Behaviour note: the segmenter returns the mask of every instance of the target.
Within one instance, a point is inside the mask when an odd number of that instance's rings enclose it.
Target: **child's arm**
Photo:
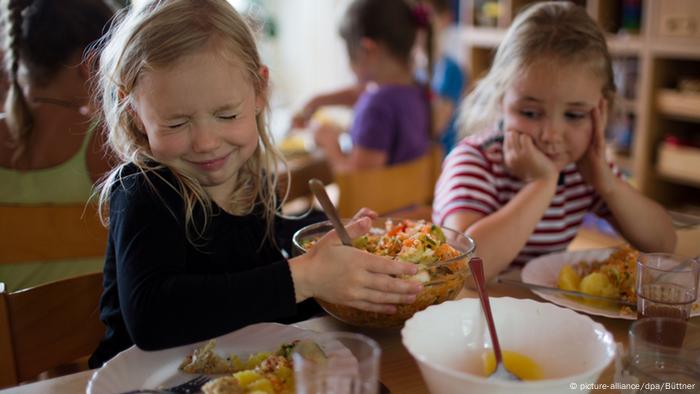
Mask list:
[[[415,264],[395,261],[368,253],[355,248],[342,245],[335,232],[331,232],[316,243],[310,251],[303,255],[289,260],[297,302],[300,302],[308,298],[315,297],[334,303],[351,306],[359,309],[383,313],[395,313],[397,303],[412,303],[422,288],[421,283],[395,278],[390,275],[415,274],[417,269]],[[366,233],[372,224],[370,218],[362,218],[347,226],[349,235],[354,238]]]
[[[506,204],[495,212],[485,215],[472,211],[460,211],[446,217],[443,224],[449,227],[464,231],[476,241],[478,255],[485,261],[485,274],[487,278],[495,276],[510,264],[524,246],[548,207],[555,193],[558,175],[554,164],[534,146],[532,139],[528,135],[514,131],[508,131],[505,136],[503,152],[507,167],[516,175],[528,183]]]
[[[530,182],[511,200],[499,210],[487,216],[471,211],[461,211],[448,216],[444,222],[444,226],[465,232],[476,241],[477,249],[477,255],[483,259],[486,279],[491,278],[507,268],[516,257],[524,246],[549,205],[556,189],[556,178],[552,179],[541,179]]]
[[[605,143],[603,135],[607,104],[605,100],[601,100],[600,105],[593,109],[591,116],[593,125],[592,141],[586,153],[577,165],[585,180],[594,187],[596,191],[606,203],[614,218],[614,223],[621,232],[625,239],[638,249],[649,252],[673,252],[676,244],[676,234],[669,216],[663,207],[640,193],[613,174],[605,159]]]
[[[322,125],[315,130],[314,139],[317,146],[324,152],[326,159],[331,166],[334,172],[338,173],[347,172],[359,169],[368,168],[376,168],[384,166],[388,160],[388,156],[385,151],[368,149],[358,146],[353,147],[352,151],[347,156],[341,149],[338,140],[340,132],[332,125]]]
[[[292,120],[292,126],[296,128],[303,128],[308,126],[308,123],[314,113],[322,107],[330,105],[338,105],[350,107],[354,105],[364,89],[365,85],[360,83],[350,86],[328,93],[315,96],[305,104],[301,111],[295,114]]]
[[[455,107],[454,103],[448,99],[437,95],[432,101],[431,106],[432,104],[432,131],[433,137],[439,137],[449,124],[452,118]]]
[[[242,231],[235,226],[224,226],[217,228],[216,237],[195,240],[194,247],[185,237],[182,223],[184,214],[176,219],[175,214],[182,211],[182,198],[156,175],[149,172],[149,182],[142,176],[127,177],[116,187],[110,202],[110,246],[107,253],[106,278],[111,278],[105,287],[110,300],[106,310],[113,320],[117,310],[121,313],[116,324],[125,326],[135,344],[146,350],[154,350],[181,345],[218,336],[250,324],[293,317],[298,311],[288,262],[268,247],[260,248],[259,241],[245,237],[250,230]],[[258,260],[280,259],[261,266]],[[251,223],[242,218],[240,227],[250,227]],[[233,267],[241,267],[237,272]]]

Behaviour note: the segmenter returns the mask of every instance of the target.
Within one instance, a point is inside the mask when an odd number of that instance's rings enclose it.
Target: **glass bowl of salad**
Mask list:
[[[378,218],[373,223],[372,229],[366,234],[353,240],[353,246],[373,254],[418,265],[418,273],[403,278],[423,283],[423,289],[412,304],[397,304],[397,312],[393,314],[363,311],[352,307],[332,303],[319,299],[315,299],[328,313],[339,320],[354,326],[367,327],[399,327],[416,312],[445,301],[454,299],[462,289],[469,274],[468,262],[475,250],[475,242],[465,234],[421,220]],[[296,232],[293,237],[294,256],[302,254],[312,247],[318,239],[333,228],[329,220],[307,226]]]

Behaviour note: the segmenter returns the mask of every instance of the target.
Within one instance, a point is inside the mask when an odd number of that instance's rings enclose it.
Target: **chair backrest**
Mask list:
[[[347,173],[336,174],[335,180],[339,188],[339,195],[338,210],[341,217],[350,217],[362,207],[368,207],[382,214],[390,213],[410,206],[430,204],[432,202],[435,183],[441,171],[442,153],[440,146],[435,143],[425,155],[413,161],[381,168],[355,171]]]
[[[99,318],[99,298],[102,292],[102,273],[91,273],[9,293],[0,290],[0,388],[36,378],[39,373],[73,362],[93,352],[104,334],[105,329]]]
[[[0,204],[0,264],[33,261],[47,261],[74,258],[83,258],[104,256],[107,237],[107,231],[101,224],[94,206],[82,204],[44,204],[40,205],[8,204]]]

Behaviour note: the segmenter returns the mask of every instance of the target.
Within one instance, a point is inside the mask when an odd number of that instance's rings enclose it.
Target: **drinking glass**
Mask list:
[[[306,355],[298,351],[292,354],[294,365],[296,393],[301,394],[324,394],[328,393],[341,394],[378,394],[379,364],[381,352],[379,345],[372,339],[361,334],[345,332],[334,332],[321,334],[313,338],[326,356],[322,358]]]
[[[629,357],[628,372],[637,378],[644,389],[640,392],[666,390],[677,392],[697,392],[700,387],[700,325],[675,318],[663,317],[650,317],[635,321],[629,328]]]
[[[689,318],[692,306],[697,297],[699,268],[698,261],[677,255],[661,253],[642,254],[638,256],[636,275],[637,310],[638,318],[657,317],[671,317],[685,320]]]

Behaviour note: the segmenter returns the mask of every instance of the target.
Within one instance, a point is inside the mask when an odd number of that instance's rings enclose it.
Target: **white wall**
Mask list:
[[[314,94],[349,85],[354,82],[354,77],[349,67],[344,43],[338,34],[338,23],[351,0],[267,0],[265,4],[278,22],[278,35],[268,53],[272,55],[270,67],[276,104],[295,109],[301,107],[306,100]]]

